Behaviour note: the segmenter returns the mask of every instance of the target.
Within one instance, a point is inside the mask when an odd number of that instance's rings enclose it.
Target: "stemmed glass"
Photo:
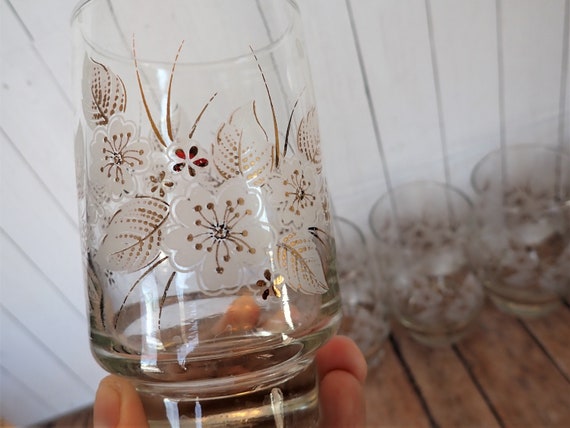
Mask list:
[[[76,140],[77,175],[93,355],[106,370],[130,378],[141,396],[149,421],[155,425],[190,426],[244,425],[313,426],[318,420],[317,388],[313,357],[317,349],[336,332],[341,315],[328,196],[322,166],[316,107],[297,5],[291,0],[89,0],[78,6],[73,16],[75,91],[78,109]]]

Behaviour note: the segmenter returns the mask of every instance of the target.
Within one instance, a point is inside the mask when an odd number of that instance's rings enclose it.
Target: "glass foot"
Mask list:
[[[490,299],[499,310],[510,315],[523,318],[537,318],[545,316],[553,311],[561,305],[562,301],[558,296],[553,296],[551,299],[532,301],[517,300],[508,298],[495,294],[490,294]]]
[[[201,391],[199,385],[185,383],[171,384],[137,384],[137,389],[142,400],[150,427],[257,427],[317,427],[319,418],[318,395],[318,386],[314,362],[279,385],[255,388],[244,391],[238,389],[210,393],[206,390]]]

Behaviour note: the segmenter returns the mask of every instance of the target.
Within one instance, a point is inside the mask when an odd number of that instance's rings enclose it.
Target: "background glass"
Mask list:
[[[467,256],[466,247],[471,225],[472,204],[465,195],[452,187],[435,182],[413,182],[398,187],[382,196],[374,205],[370,217],[371,227],[377,239],[376,253],[382,274],[388,288],[390,309],[394,316],[408,331],[415,340],[428,345],[444,345],[455,342],[465,335],[480,311],[484,298],[483,288],[471,270]]]
[[[343,318],[339,332],[352,338],[357,344],[367,360],[369,368],[378,364],[382,356],[382,348],[390,331],[386,291],[380,281],[375,264],[369,253],[368,243],[362,231],[357,225],[346,219],[338,216],[334,216],[334,224],[339,285],[342,298]]]
[[[296,6],[293,1],[217,0],[113,1],[93,0],[83,3],[74,14],[76,94],[79,108],[76,143],[77,170],[90,310],[92,353],[107,371],[131,378],[143,399],[149,420],[157,424],[265,424],[312,426],[318,420],[317,390],[313,359],[315,351],[336,331],[341,316],[328,195],[322,172],[319,131],[312,85]]]
[[[516,145],[487,154],[473,169],[472,184],[477,194],[476,204],[477,222],[471,248],[472,259],[491,299],[500,309],[518,316],[538,316],[546,314],[561,303],[560,295],[567,291],[570,285],[570,186],[570,155],[552,148],[537,146]]]

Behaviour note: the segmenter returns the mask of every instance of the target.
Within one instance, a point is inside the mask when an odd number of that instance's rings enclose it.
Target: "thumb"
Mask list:
[[[98,389],[96,395],[94,407],[94,428],[100,428],[148,427],[148,424],[142,404],[136,391],[129,381],[118,376],[111,375],[105,378],[101,381]]]

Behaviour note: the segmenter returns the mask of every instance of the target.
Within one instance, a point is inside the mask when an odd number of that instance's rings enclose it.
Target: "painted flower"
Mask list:
[[[103,187],[105,191],[117,198],[126,193],[134,193],[136,186],[135,174],[147,168],[150,149],[147,141],[137,137],[136,125],[130,121],[126,121],[121,116],[114,115],[108,124],[97,127],[94,133],[91,148],[91,154],[92,160],[90,174],[93,182]]]
[[[273,204],[277,206],[281,213],[283,225],[293,224],[296,228],[301,228],[305,225],[311,225],[315,223],[318,212],[323,208],[317,181],[318,175],[314,166],[296,159],[281,166],[280,174],[272,177],[269,182],[273,192],[271,199]]]
[[[147,193],[157,198],[164,199],[169,194],[174,194],[174,190],[178,184],[174,173],[170,169],[165,155],[161,152],[154,152],[152,160],[152,167],[145,177],[145,181]]]
[[[179,199],[173,203],[173,214],[178,225],[169,231],[164,239],[163,250],[171,256],[171,262],[177,270],[187,272],[202,263],[198,280],[204,292],[216,292],[222,290],[235,289],[242,286],[241,279],[244,267],[262,263],[266,257],[266,249],[271,245],[272,237],[270,226],[261,218],[264,212],[261,208],[259,195],[248,188],[244,180],[238,180],[222,187],[217,194],[213,195],[204,188],[197,186],[193,187],[188,198]]]
[[[163,169],[159,170],[154,174],[149,175],[148,179],[150,183],[150,192],[153,194],[157,194],[162,198],[174,187],[175,183],[167,176],[168,172]]]
[[[469,268],[465,268],[466,275],[455,289],[446,306],[443,314],[445,319],[452,322],[461,323],[472,318],[481,306],[484,300],[484,291],[482,286],[475,276],[469,272]]]
[[[257,287],[262,290],[262,296],[263,300],[267,300],[270,294],[273,294],[275,297],[280,298],[283,296],[279,287],[284,281],[284,277],[282,275],[278,275],[273,279],[273,274],[270,269],[265,269],[263,273],[263,279],[259,279],[256,283]]]
[[[170,169],[177,174],[181,174],[185,179],[190,179],[196,176],[199,169],[207,167],[209,163],[207,159],[198,155],[199,151],[199,147],[195,141],[190,139],[184,142],[175,142],[169,147],[168,154],[170,161]]]

